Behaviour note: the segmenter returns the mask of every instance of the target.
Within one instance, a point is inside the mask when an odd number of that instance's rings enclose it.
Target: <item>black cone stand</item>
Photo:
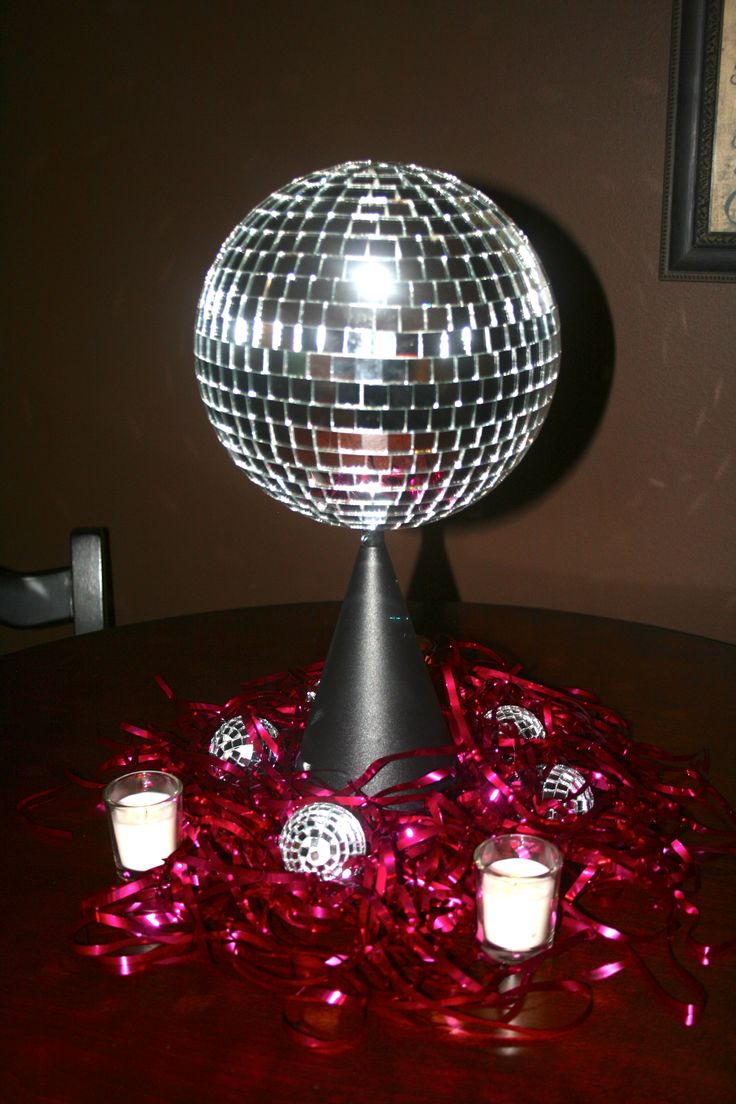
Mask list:
[[[357,779],[375,760],[388,755],[423,748],[440,748],[451,741],[425,664],[381,532],[370,532],[361,536],[361,546],[329,650],[310,718],[303,736],[297,767],[323,777],[329,785],[330,776]],[[395,761],[384,766],[363,789],[369,796],[388,787],[409,782],[438,767],[447,767],[451,761],[448,756],[432,755]]]

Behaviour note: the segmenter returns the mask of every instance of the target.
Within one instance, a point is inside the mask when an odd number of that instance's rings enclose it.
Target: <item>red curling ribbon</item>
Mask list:
[[[76,831],[88,822],[94,814],[94,807],[86,795],[81,801],[69,801],[70,796],[77,797],[79,790],[89,790],[99,794],[104,784],[100,780],[88,779],[76,772],[66,770],[67,780],[61,783],[27,795],[16,803],[16,810],[29,823],[46,835],[62,839],[73,839]],[[56,822],[54,818],[60,810],[65,823]]]
[[[39,819],[38,812],[41,806],[62,795],[70,783],[65,783],[31,793],[16,803],[16,810],[34,827],[51,836],[64,839],[73,839],[74,832],[72,828],[63,826],[59,824],[49,824]]]
[[[298,993],[284,1000],[284,1021],[294,1040],[302,1045],[328,1053],[337,1053],[353,1047],[364,1030],[368,1000],[364,997],[347,994],[338,989],[316,986],[303,987]]]
[[[100,773],[149,767],[170,770],[184,780],[185,834],[181,846],[165,864],[135,881],[83,901],[75,948],[120,975],[181,961],[207,951],[247,980],[283,993],[285,1026],[296,1042],[329,1052],[350,1047],[360,1035],[368,1012],[433,1024],[459,1041],[530,1042],[576,1028],[592,1011],[595,986],[629,968],[685,1026],[695,1022],[705,1007],[705,990],[678,958],[680,952],[703,964],[736,949],[736,937],[714,945],[695,937],[701,918],[695,898],[700,865],[712,857],[736,855],[736,814],[704,776],[704,755],[675,755],[633,740],[628,723],[584,689],[552,689],[523,678],[521,667],[472,642],[447,641],[427,651],[426,661],[448,722],[454,766],[368,797],[362,789],[390,761],[436,754],[436,748],[386,757],[368,765],[361,777],[335,791],[293,767],[321,665],[262,677],[242,686],[224,705],[180,700],[159,675],[157,681],[179,715],[166,730],[133,723],[121,726],[133,743],[116,749]],[[553,839],[565,854],[559,930],[552,948],[511,970],[488,961],[476,940],[474,849],[489,835],[518,830]],[[278,834],[293,809],[316,800],[332,800],[352,810],[364,823],[370,847],[345,879],[332,882],[282,869]],[[241,715],[255,741],[272,753],[247,770],[209,755],[209,743],[220,722]],[[561,761],[577,768],[596,796],[591,812],[578,817],[568,801],[541,799],[541,775]],[[513,724],[495,722],[495,710],[506,703],[530,710],[544,723],[545,739],[524,742]],[[524,1024],[524,1007],[532,993],[536,1007],[548,994],[556,1011],[542,1027]],[[540,983],[535,976],[539,966],[564,956],[571,977]],[[576,965],[577,947],[593,942],[599,947],[597,966]],[[665,949],[666,976],[650,964],[650,951]],[[46,799],[43,793],[26,798],[25,814]],[[560,1021],[559,998],[569,1001],[568,1015]],[[275,740],[263,722],[269,720],[279,732]]]

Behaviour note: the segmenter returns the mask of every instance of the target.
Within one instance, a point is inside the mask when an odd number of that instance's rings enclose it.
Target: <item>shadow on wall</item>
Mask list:
[[[422,528],[420,552],[406,594],[410,600],[432,604],[460,599],[444,544],[444,526],[468,527],[488,523],[524,507],[545,494],[575,466],[590,445],[606,407],[612,381],[615,350],[614,329],[605,293],[588,259],[566,233],[547,216],[521,199],[475,181],[473,185],[489,196],[525,231],[541,260],[556,296],[560,315],[562,344],[560,372],[554,400],[536,441],[522,461],[497,488],[456,516]]]

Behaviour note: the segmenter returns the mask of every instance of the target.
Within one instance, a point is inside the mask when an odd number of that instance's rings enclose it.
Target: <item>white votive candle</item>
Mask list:
[[[121,799],[114,817],[114,828],[121,866],[131,870],[146,871],[160,864],[177,848],[177,808],[169,794],[151,790],[132,794]]]
[[[511,951],[527,951],[543,944],[549,935],[552,899],[554,894],[554,882],[547,867],[538,861],[521,858],[506,858],[494,862],[483,878],[483,927],[486,941]]]
[[[131,872],[143,872],[160,865],[178,847],[180,836],[180,803],[182,787],[179,779],[165,772],[147,771],[132,773],[115,780],[105,790],[105,802],[108,810],[117,869],[123,878]]]
[[[552,939],[556,914],[557,894],[561,859],[558,849],[548,841],[521,835],[508,835],[489,840],[477,849],[479,936],[488,954],[502,961],[518,961],[549,945]]]

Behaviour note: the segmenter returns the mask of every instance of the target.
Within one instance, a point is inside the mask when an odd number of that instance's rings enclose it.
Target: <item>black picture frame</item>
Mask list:
[[[673,11],[661,260],[660,275],[662,279],[736,281],[736,232],[713,231],[710,227],[711,170],[716,134],[716,112],[725,0],[674,0]]]

